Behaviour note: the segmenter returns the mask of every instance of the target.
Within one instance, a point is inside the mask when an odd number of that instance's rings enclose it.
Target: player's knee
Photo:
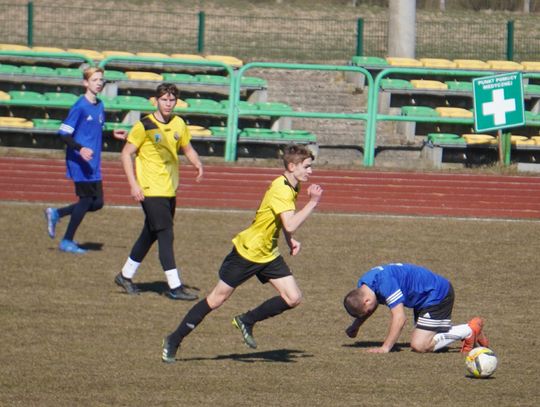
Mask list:
[[[302,301],[303,297],[301,292],[299,291],[292,293],[288,293],[284,298],[284,299],[291,308],[297,307]]]
[[[102,209],[104,205],[104,203],[103,199],[99,198],[94,200],[93,200],[92,204],[90,208],[90,211],[96,211]]]
[[[412,351],[419,353],[425,353],[430,352],[432,351],[432,347],[431,343],[424,341],[412,341],[411,343],[411,347]]]

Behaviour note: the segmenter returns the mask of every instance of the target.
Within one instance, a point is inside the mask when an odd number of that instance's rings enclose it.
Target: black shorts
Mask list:
[[[414,316],[416,328],[426,330],[438,332],[446,332],[450,330],[451,326],[451,319],[454,301],[454,291],[452,285],[450,284],[448,293],[442,301],[438,304],[423,308],[418,310],[414,310]]]
[[[75,182],[75,191],[76,195],[80,198],[85,198],[89,197],[98,198],[103,198],[103,192],[102,181],[96,181],[94,182]]]
[[[233,246],[232,251],[226,256],[219,271],[219,278],[231,287],[237,287],[255,274],[261,283],[267,283],[269,279],[277,279],[292,275],[291,271],[281,255],[275,259],[267,263],[256,263],[243,258]]]
[[[145,221],[148,225],[151,231],[154,232],[173,227],[173,221],[175,213],[176,201],[176,197],[145,197],[141,204],[146,217]]]

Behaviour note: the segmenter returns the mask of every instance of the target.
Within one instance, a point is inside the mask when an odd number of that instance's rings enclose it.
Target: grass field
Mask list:
[[[518,222],[315,214],[297,235],[304,247],[298,258],[285,255],[303,290],[305,301],[299,308],[259,324],[254,331],[259,347],[255,352],[244,346],[238,333],[230,324],[231,317],[254,306],[275,293],[270,288],[250,279],[222,308],[210,315],[182,345],[177,363],[167,366],[160,361],[161,338],[174,328],[192,303],[174,302],[160,295],[166,283],[153,249],[136,279],[146,292],[136,298],[125,295],[112,282],[123,263],[143,220],[139,208],[107,208],[88,216],[76,238],[93,251],[83,256],[67,255],[56,250],[58,242],[47,238],[42,212],[45,205],[0,203],[0,254],[2,282],[0,286],[0,406],[431,406],[536,406],[540,403],[537,374],[538,312],[538,222]],[[383,355],[365,354],[365,347],[378,345],[385,335],[389,313],[383,306],[363,327],[356,341],[343,334],[349,320],[341,306],[343,295],[354,286],[359,275],[376,264],[392,261],[416,262],[450,278],[457,294],[453,322],[462,322],[479,313],[487,318],[486,331],[499,358],[499,369],[491,380],[467,379],[463,359],[455,347],[446,353],[421,355],[409,351],[410,323],[400,339],[398,351]],[[216,282],[216,271],[231,246],[230,237],[250,223],[253,212],[178,210],[176,220],[176,254],[185,282],[205,296]],[[66,225],[64,220],[58,227],[61,235]]]

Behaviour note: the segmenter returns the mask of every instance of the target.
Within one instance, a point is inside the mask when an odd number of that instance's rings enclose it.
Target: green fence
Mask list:
[[[6,43],[104,50],[123,50],[135,52],[194,53],[228,54],[246,60],[310,63],[345,63],[354,55],[387,56],[388,21],[357,16],[346,19],[338,18],[310,19],[304,18],[276,17],[190,12],[164,8],[157,10],[138,8],[88,7],[47,4],[29,2],[25,4],[0,3],[0,43]],[[540,60],[540,25],[535,17],[524,17],[512,22],[500,18],[484,19],[458,17],[444,13],[429,21],[419,20],[416,26],[416,57],[427,57],[489,59]]]

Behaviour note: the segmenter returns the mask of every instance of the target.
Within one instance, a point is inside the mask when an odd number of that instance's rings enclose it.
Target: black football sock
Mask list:
[[[254,309],[249,311],[242,316],[242,321],[246,324],[250,325],[254,325],[255,323],[280,314],[287,310],[292,308],[287,303],[281,296],[276,296],[267,300]]]
[[[169,341],[177,347],[183,339],[185,337],[193,331],[197,325],[199,325],[203,320],[212,310],[208,304],[205,297],[192,307],[185,316],[175,331],[169,335]]]

